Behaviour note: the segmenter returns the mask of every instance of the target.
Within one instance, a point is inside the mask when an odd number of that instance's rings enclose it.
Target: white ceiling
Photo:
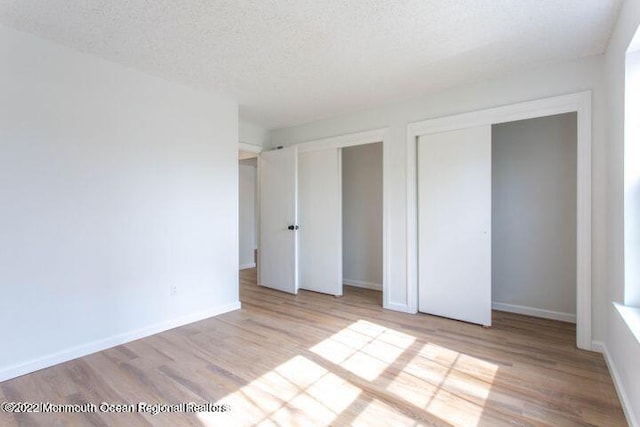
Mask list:
[[[228,95],[239,102],[242,116],[270,128],[289,126],[427,93],[431,91],[484,78],[539,63],[575,58],[602,53],[605,49],[621,0],[265,0],[0,0],[0,23],[31,33],[92,54],[166,78]]]

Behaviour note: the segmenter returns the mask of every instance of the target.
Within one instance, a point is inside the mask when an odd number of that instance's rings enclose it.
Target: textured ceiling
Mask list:
[[[605,49],[621,0],[222,0],[0,0],[0,23],[161,77],[224,94],[238,100],[242,116],[270,128],[288,126],[422,94],[445,87],[480,79],[533,64],[601,54]]]

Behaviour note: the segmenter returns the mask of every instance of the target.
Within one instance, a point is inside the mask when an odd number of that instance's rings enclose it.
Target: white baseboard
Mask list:
[[[386,309],[401,312],[408,313],[412,313],[409,309],[408,305],[406,304],[402,304],[389,302],[385,304],[383,304],[383,308]]]
[[[382,291],[382,284],[356,280],[350,279],[345,279],[347,278],[343,279],[343,284],[346,285],[362,288],[375,290]]]
[[[635,415],[631,406],[631,402],[622,385],[618,371],[610,356],[610,355],[604,342],[596,341],[592,341],[592,350],[603,354],[606,363],[613,380],[614,385],[622,405],[624,413],[630,426],[633,427],[640,427],[640,420]]]
[[[237,302],[217,307],[213,309],[162,322],[138,329],[73,347],[22,363],[6,367],[0,369],[0,382],[14,378],[65,362],[149,336],[191,323],[236,310],[241,308],[241,302]]]
[[[256,263],[250,263],[248,264],[243,264],[239,266],[239,269],[242,270],[247,269],[254,268],[256,267]]]
[[[514,313],[549,319],[573,323],[576,323],[576,315],[574,314],[559,312],[536,308],[525,306],[496,302],[492,302],[492,309],[502,311]]]
[[[592,341],[592,351],[600,353],[606,356],[607,351],[606,350],[604,343],[599,341]],[[607,361],[606,358],[605,356],[605,361]]]

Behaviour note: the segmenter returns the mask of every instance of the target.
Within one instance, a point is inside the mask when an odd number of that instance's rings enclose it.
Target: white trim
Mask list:
[[[238,149],[244,151],[255,153],[259,153],[265,150],[265,148],[261,146],[256,145],[239,141],[238,144]]]
[[[405,304],[391,302],[387,302],[384,308],[387,309],[395,311],[413,314],[409,311],[409,307]],[[384,298],[384,292],[383,294],[383,300]]]
[[[619,314],[621,318],[637,341],[640,345],[640,308],[636,307],[632,307],[621,304],[614,302],[613,304]]]
[[[315,151],[330,148],[342,148],[373,143],[382,142],[386,139],[388,140],[388,128],[381,128],[372,130],[335,136],[321,139],[303,142],[296,144],[299,148],[299,152]]]
[[[603,354],[604,356],[606,352],[607,352],[605,344],[603,342],[594,340],[592,343],[592,351]],[[607,361],[606,357],[604,361]],[[611,369],[610,367],[607,368]]]
[[[343,284],[360,288],[382,291],[382,284],[378,283],[374,283],[365,281],[356,280],[344,278],[343,280]]]
[[[389,248],[390,236],[390,198],[391,184],[390,180],[391,154],[390,138],[388,128],[382,132],[383,140],[383,266],[383,277],[382,289],[383,295],[383,308],[398,311],[407,312],[406,306],[400,309],[391,302],[391,285],[389,279],[390,276],[391,256]]]
[[[0,382],[14,378],[94,353],[175,328],[181,326],[202,320],[242,308],[240,301],[233,303],[217,307],[213,309],[158,323],[145,327],[73,347],[22,363],[0,369]]]
[[[626,393],[620,378],[620,375],[612,359],[604,342],[597,341],[593,341],[591,346],[592,350],[603,354],[606,363],[610,373],[627,421],[631,427],[640,427],[640,422],[633,410],[630,398]]]
[[[390,266],[390,253],[388,249],[389,241],[389,215],[390,209],[389,202],[390,200],[389,193],[391,189],[389,167],[390,169],[390,158],[391,154],[389,128],[381,128],[372,130],[335,136],[316,140],[303,142],[295,144],[300,152],[312,151],[331,148],[344,148],[352,146],[369,144],[382,142],[383,146],[383,282],[382,286],[383,296],[383,308],[404,312],[408,312],[407,308],[405,304],[396,304],[390,302],[389,266]]]
[[[261,223],[262,219],[261,202],[261,170],[262,156],[258,156],[258,159],[256,169],[256,188],[255,211],[257,217],[256,232],[256,243],[258,250],[257,249],[256,260],[257,267],[256,278],[256,282],[258,286],[262,286],[261,279],[261,249]]]
[[[576,266],[577,284],[576,288],[577,314],[577,346],[582,349],[590,350],[592,330],[591,281],[591,146],[592,148],[591,90],[572,94],[536,100],[411,123],[407,127],[407,301],[410,312],[417,312],[418,273],[417,250],[417,137],[421,135],[477,126],[496,124],[572,112],[577,112],[577,217]]]
[[[249,269],[257,267],[255,262],[253,263],[243,264],[239,266],[239,270]]]
[[[338,191],[339,195],[338,200],[339,223],[340,225],[338,230],[336,230],[339,243],[339,247],[335,254],[337,258],[338,272],[337,271],[338,276],[336,281],[339,285],[337,291],[338,291],[337,296],[342,296],[344,292],[343,285],[343,274],[344,270],[343,261],[343,250],[344,246],[343,237],[343,191],[342,168],[343,154],[341,149],[337,147],[338,165]]]
[[[569,313],[560,312],[537,308],[526,306],[511,304],[496,302],[492,302],[492,309],[507,312],[526,315],[530,316],[561,321],[565,322],[576,323],[576,315]]]

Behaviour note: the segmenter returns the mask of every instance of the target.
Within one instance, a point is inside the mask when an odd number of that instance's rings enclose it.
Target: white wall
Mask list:
[[[268,131],[262,126],[245,118],[240,117],[238,121],[238,138],[239,142],[261,147],[266,146],[268,139]]]
[[[622,303],[624,299],[624,142],[624,114],[625,52],[640,22],[640,0],[628,0],[623,3],[614,32],[611,37],[605,60],[607,101],[606,110],[607,127],[606,132],[608,168],[607,195],[606,203],[609,209],[606,245],[608,251],[607,292],[605,296],[607,320],[605,332],[599,339],[603,341],[609,353],[610,363],[618,373],[617,377],[620,393],[627,402],[627,415],[634,418],[631,425],[640,425],[640,370],[637,363],[640,358],[640,343],[634,342],[629,330],[616,309],[610,302],[614,301]]]
[[[239,170],[239,259],[240,269],[255,267],[255,258],[254,254],[257,247],[256,226],[256,188],[257,170],[255,165],[245,161],[240,161]]]
[[[558,115],[500,124],[492,126],[492,302],[500,304],[499,309],[514,309],[537,315],[575,321],[576,307],[576,172],[577,113]]]
[[[624,157],[624,242],[624,273],[625,281],[624,300],[625,304],[640,307],[640,160],[640,122],[638,118],[640,114],[640,50],[627,54],[625,76],[625,102]],[[635,37],[640,43],[640,32]]]
[[[184,323],[238,307],[237,110],[235,103],[89,56],[4,27],[0,27],[0,211],[0,324],[5,326],[0,354],[0,380]],[[171,286],[176,286],[176,295],[171,296]]]
[[[382,232],[383,228],[382,207],[382,191],[383,187],[382,174],[382,143],[369,144],[342,148],[342,202],[343,224],[343,272],[344,282],[351,285],[368,287],[373,289],[382,290]]]
[[[389,127],[389,148],[388,153],[389,187],[388,249],[390,254],[389,271],[389,292],[390,304],[406,305],[407,290],[406,219],[407,215],[406,170],[407,166],[406,139],[406,125],[411,122],[502,105],[587,90],[592,90],[593,96],[593,224],[593,331],[596,339],[602,339],[605,327],[607,284],[605,275],[606,263],[606,248],[601,243],[606,237],[606,142],[603,135],[604,93],[602,89],[603,55],[573,61],[532,68],[493,79],[450,89],[412,100],[291,128],[275,130],[270,133],[270,145],[286,145],[333,136],[385,127]]]

